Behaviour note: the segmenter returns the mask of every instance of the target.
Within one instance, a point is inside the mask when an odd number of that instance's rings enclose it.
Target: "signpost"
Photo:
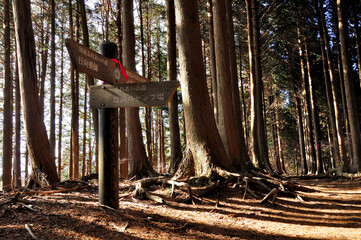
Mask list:
[[[152,82],[148,79],[122,66],[120,62],[112,58],[116,55],[116,45],[112,43],[108,43],[102,46],[107,48],[108,51],[103,51],[109,55],[104,56],[82,45],[71,39],[66,39],[66,44],[73,66],[77,70],[104,81],[109,84],[90,86],[90,104],[91,108],[99,108],[99,203],[117,209],[119,208],[119,174],[117,148],[117,128],[116,113],[115,109],[123,107],[162,106],[167,104],[175,92],[179,85],[179,81]]]
[[[108,83],[125,83],[127,82],[125,78],[121,73],[121,68],[124,69],[128,77],[130,83],[150,82],[150,80],[127,68],[119,65],[119,63],[108,58],[71,39],[67,38],[65,42],[67,48],[72,62],[75,69],[96,78]]]
[[[170,99],[173,95],[176,90],[179,83],[175,81],[169,81],[165,82],[159,82],[137,83],[122,84],[104,85],[92,86],[90,89],[90,108],[116,108],[120,107],[157,106],[162,106],[167,105]]]

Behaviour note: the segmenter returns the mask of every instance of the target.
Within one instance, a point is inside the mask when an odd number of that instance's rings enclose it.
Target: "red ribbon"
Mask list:
[[[119,64],[120,68],[121,71],[127,82],[129,82],[128,77],[128,76],[120,62],[121,61],[119,61],[116,59],[111,59],[112,61],[118,64]]]

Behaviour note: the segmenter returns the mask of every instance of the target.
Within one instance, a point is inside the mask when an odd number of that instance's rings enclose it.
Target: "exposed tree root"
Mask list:
[[[206,195],[215,192],[219,195],[218,189],[222,187],[232,186],[234,188],[238,187],[244,190],[243,195],[244,200],[248,195],[264,204],[270,200],[272,204],[276,201],[278,196],[291,197],[303,202],[304,200],[297,192],[314,192],[314,189],[302,186],[291,180],[284,178],[278,174],[267,174],[260,171],[253,170],[249,172],[231,172],[219,167],[214,166],[210,171],[206,171],[208,175],[194,177],[194,160],[191,150],[188,148],[184,151],[182,160],[177,171],[171,179],[163,177],[148,178],[137,181],[134,185],[135,187],[134,196],[140,199],[150,199],[156,202],[165,203],[163,199],[161,199],[157,196],[155,197],[146,190],[151,185],[162,185],[163,187],[168,184],[172,186],[171,197],[174,197],[175,186],[186,189],[188,193],[188,197],[187,202],[193,202],[193,199],[199,200]]]
[[[188,197],[187,201],[191,201],[192,199],[192,190],[189,184],[182,182],[171,180],[167,178],[159,177],[155,177],[157,178],[149,178],[137,181],[135,184],[135,189],[133,193],[133,196],[139,199],[149,199],[154,201],[158,203],[167,203],[163,199],[151,193],[149,193],[147,189],[148,185],[153,184],[157,184],[163,186],[163,187],[168,184],[172,186],[171,197],[174,197],[174,192],[175,186],[186,188],[186,189],[188,193]]]

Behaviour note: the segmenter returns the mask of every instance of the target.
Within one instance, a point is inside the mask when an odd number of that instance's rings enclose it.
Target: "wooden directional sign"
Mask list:
[[[116,62],[86,47],[71,39],[66,39],[66,46],[68,50],[71,60],[75,69],[77,70],[104,81],[108,83],[126,83],[126,79],[124,77],[121,72],[121,66]],[[149,82],[150,80],[140,75],[135,72],[123,67],[128,76],[129,83]]]
[[[113,108],[130,107],[153,106],[162,106],[167,104],[179,85],[179,81],[167,81],[163,82],[132,83],[122,84],[100,85],[90,87],[90,108]]]

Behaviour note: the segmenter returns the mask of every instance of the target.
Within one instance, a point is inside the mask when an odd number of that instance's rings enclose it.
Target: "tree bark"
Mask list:
[[[50,45],[51,51],[51,63],[50,84],[50,124],[49,139],[52,150],[55,155],[56,140],[55,139],[55,108],[56,104],[55,97],[55,91],[56,85],[55,81],[56,73],[55,69],[56,65],[55,60],[55,55],[56,51],[55,46],[55,37],[56,33],[55,26],[55,16],[56,9],[55,0],[51,0],[51,47]]]
[[[329,41],[329,37],[327,29],[326,24],[323,7],[323,1],[320,0],[319,6],[320,10],[323,38],[325,44],[326,50],[326,55],[328,67],[328,72],[330,83],[332,95],[329,97],[332,102],[333,106],[330,111],[334,114],[334,118],[330,117],[330,121],[335,121],[336,133],[334,133],[334,129],[332,127],[332,134],[337,136],[337,141],[339,149],[336,153],[336,157],[339,157],[339,159],[343,165],[344,170],[347,170],[349,167],[349,162],[347,158],[347,154],[345,145],[344,136],[342,125],[341,113],[337,99],[339,99],[338,91],[335,73],[334,66],[332,60],[331,49]],[[343,114],[347,114],[346,112]],[[334,141],[335,143],[335,138]]]
[[[213,7],[212,0],[208,0],[209,6],[209,38],[210,58],[210,66],[212,82],[212,101],[214,111],[214,115],[216,120],[217,123],[218,121],[218,109],[217,82],[216,61],[215,53],[214,34],[214,29],[213,24],[214,20],[213,13]]]
[[[225,2],[226,8],[227,28],[228,48],[229,52],[231,85],[232,97],[232,102],[234,117],[235,126],[236,132],[236,136],[240,152],[240,160],[238,164],[244,171],[247,171],[253,167],[249,157],[247,149],[242,121],[242,116],[240,96],[238,80],[237,64],[236,57],[236,53],[234,37],[234,30],[232,8],[232,0],[226,0]]]
[[[79,178],[79,73],[75,71],[75,75],[71,75],[71,107],[72,111],[71,122],[71,147],[72,163],[70,167],[72,171],[71,179],[78,180]],[[76,15],[76,38],[80,37],[79,36],[79,17],[80,16]],[[78,0],[76,0],[77,10],[79,10]]]
[[[24,119],[27,138],[27,143],[32,165],[32,178],[39,183],[44,183],[44,179],[46,179],[48,183],[52,184],[59,181],[54,160],[55,159],[48,139],[44,123],[41,116],[39,100],[38,95],[36,67],[35,66],[36,59],[35,44],[31,17],[30,4],[30,0],[13,0],[13,7],[17,49],[19,72],[21,95]]]
[[[15,59],[16,63],[15,64],[15,74],[14,78],[15,82],[15,134],[14,161],[13,168],[14,166],[15,183],[14,183],[17,188],[21,187],[22,183],[21,179],[21,104],[20,87],[18,70],[17,59]]]
[[[268,157],[268,150],[266,144],[267,139],[266,138],[263,114],[263,102],[262,93],[263,89],[262,76],[262,71],[260,55],[260,42],[258,20],[257,0],[246,0],[247,17],[248,39],[248,43],[250,63],[250,83],[251,105],[251,132],[250,134],[251,156],[253,164],[272,173],[272,169]]]
[[[42,46],[40,56],[41,54],[41,61],[40,82],[40,95],[39,93],[40,101],[40,105],[42,117],[44,120],[44,108],[45,88],[45,82],[47,73],[48,57],[49,48],[47,47],[49,43],[50,32],[48,31],[49,29],[49,25],[50,25],[48,21],[46,22],[46,26],[45,28],[44,20],[47,15],[48,10],[46,9],[45,8],[45,2],[42,2],[42,6],[41,10],[43,15],[44,13],[44,18],[41,19],[41,25],[42,29],[41,30],[40,39]],[[45,31],[45,35],[44,37],[44,33]]]
[[[81,23],[83,38],[83,45],[87,47],[89,47],[89,34],[87,21],[85,5],[84,0],[79,0],[78,4],[79,4],[80,15]],[[95,142],[96,140],[95,149],[95,161],[98,162],[98,140],[99,132],[98,125],[99,127],[98,118],[98,113],[97,109],[93,109],[91,110],[93,121],[93,126],[95,134]],[[91,77],[87,75],[86,77],[87,85],[90,86],[94,85],[94,78]]]
[[[242,47],[240,43],[239,50],[239,58],[240,64],[239,62],[240,75],[241,99],[242,103],[243,121],[244,132],[246,147],[247,152],[248,152],[249,144],[248,122],[248,114],[245,97],[244,86],[242,74],[243,65],[242,62]]]
[[[241,158],[238,142],[234,114],[232,106],[232,86],[229,55],[227,32],[226,9],[225,0],[213,0],[214,33],[216,64],[218,92],[217,91],[218,101],[218,127],[221,138],[228,155],[232,162],[237,163],[243,160],[243,164],[239,164],[240,166],[245,168],[245,159]]]
[[[128,142],[129,160],[130,168],[129,177],[143,178],[144,177],[157,175],[153,169],[150,165],[146,154],[141,130],[141,126],[139,116],[139,108],[126,108],[126,118],[128,137]],[[133,5],[133,1],[125,1],[122,3],[123,13],[123,57],[124,65],[130,69],[135,70],[135,43],[134,28]]]
[[[180,135],[180,131],[178,117],[178,96],[176,92],[173,96],[168,105],[169,111],[169,118],[170,144],[171,154],[170,165],[168,171],[171,175],[175,173],[182,158],[181,144]],[[177,55],[176,38],[176,34],[175,13],[174,0],[166,0],[167,22],[167,77],[169,81],[177,81]]]
[[[337,0],[338,25],[339,31],[339,35],[341,47],[341,55],[343,70],[344,80],[344,84],[346,96],[346,100],[349,120],[350,122],[350,128],[352,145],[353,155],[353,159],[351,167],[351,172],[356,172],[361,171],[361,136],[359,122],[359,118],[357,110],[356,101],[354,91],[353,82],[351,78],[351,74],[350,65],[348,57],[347,31],[344,27],[343,6],[343,0]]]
[[[87,105],[88,99],[87,97],[88,93],[87,89],[88,89],[86,84],[85,83],[84,90],[84,100],[83,115],[84,113],[83,120],[83,139],[82,148],[83,152],[82,159],[82,177],[86,175],[86,156],[87,136],[87,116],[88,118],[87,109]],[[88,150],[91,151],[91,149]]]
[[[156,130],[153,127],[153,112],[151,107],[146,107],[145,117],[146,131],[147,149],[148,155],[148,159],[151,166],[155,166],[153,160],[156,161],[156,153],[154,143],[154,136],[153,132]],[[149,11],[150,5],[148,0],[146,11],[146,24],[147,32],[146,36],[147,42],[146,40],[147,50],[147,78],[150,79],[152,78],[152,54],[151,52],[152,48],[151,27],[151,19],[149,13]]]
[[[320,174],[324,173],[324,169],[322,157],[322,148],[320,139],[321,139],[320,127],[319,118],[318,108],[316,103],[315,100],[315,94],[313,85],[313,79],[311,74],[311,70],[308,47],[308,43],[309,42],[305,41],[305,54],[307,69],[308,80],[309,96],[310,105],[312,113],[312,118],[314,129],[314,136],[316,156],[316,174]]]
[[[305,135],[305,141],[308,146],[309,150],[309,157],[311,165],[311,172],[314,173],[316,172],[316,159],[315,146],[313,136],[313,127],[311,113],[312,115],[311,108],[309,97],[309,93],[308,82],[306,77],[304,59],[304,55],[302,47],[303,40],[299,28],[298,30],[298,45],[300,62],[302,86],[302,94],[304,105],[306,122],[305,124],[305,128],[307,132],[307,135]]]
[[[326,95],[328,111],[328,117],[330,122],[332,134],[332,137],[333,141],[329,141],[331,147],[332,146],[330,151],[332,154],[332,168],[335,168],[336,164],[336,161],[340,163],[340,150],[337,135],[337,131],[334,106],[333,104],[334,100],[332,95],[330,78],[328,70],[327,59],[325,48],[325,43],[324,39],[322,26],[320,26],[320,39],[321,55],[323,67],[323,72],[326,90]],[[319,18],[319,23],[322,23],[319,16],[321,15],[317,14]],[[331,137],[330,134],[327,136]]]
[[[308,172],[307,162],[306,157],[304,137],[304,130],[302,114],[301,102],[300,98],[297,96],[296,89],[294,95],[295,95],[295,99],[297,111],[298,124],[299,142],[301,158],[301,175],[306,175]]]
[[[71,123],[70,148],[70,154],[69,167],[68,165],[69,171],[69,178],[72,179],[73,179],[74,174],[73,161],[74,161],[73,152],[73,111],[72,112]],[[68,4],[69,20],[69,34],[71,39],[74,39],[73,20],[73,13],[72,0],[69,0]],[[70,72],[70,76],[71,92],[72,99],[71,103],[72,105],[72,109],[73,109],[73,97],[75,76],[74,73],[75,71],[73,66],[71,62]]]
[[[12,167],[12,132],[13,126],[12,116],[13,112],[12,101],[12,91],[11,66],[10,57],[11,53],[10,32],[10,1],[6,0],[4,3],[4,109],[3,116],[4,114],[3,123],[3,155],[2,157],[3,161],[2,170],[3,190],[7,190],[11,189],[12,175],[11,177]]]
[[[61,70],[60,75],[60,97],[59,108],[59,112],[58,127],[59,125],[58,132],[58,157],[57,161],[58,165],[57,164],[58,177],[61,181],[62,171],[62,137],[63,117],[63,106],[64,86],[64,30],[62,27],[61,40],[61,62],[60,66]]]
[[[205,75],[205,69],[203,63],[198,12],[198,5],[197,1],[189,0],[175,0],[176,18],[176,25],[179,36],[178,46],[180,61],[180,69],[182,89],[182,94],[186,128],[187,143],[193,154],[196,175],[210,175],[213,169],[218,166],[229,170],[233,167],[230,162],[218,131],[208,93]]]
[[[128,153],[126,136],[125,117],[125,109],[123,108],[119,108],[118,110],[119,130],[119,149],[120,153],[119,156],[121,161],[120,166],[120,178],[126,179],[128,176]],[[117,18],[116,22],[117,28],[117,38],[118,54],[118,58],[120,62],[123,62],[122,57],[122,0],[117,0]]]

